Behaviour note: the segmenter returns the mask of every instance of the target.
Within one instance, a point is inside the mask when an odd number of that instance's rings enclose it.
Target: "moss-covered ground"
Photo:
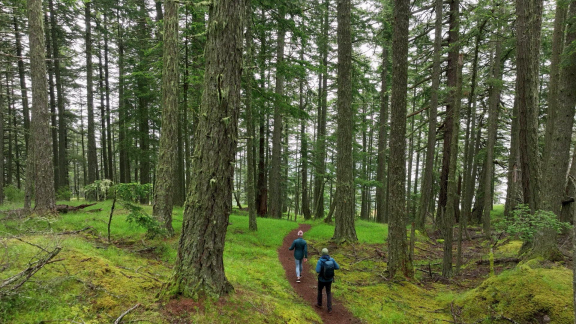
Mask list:
[[[124,322],[139,323],[319,323],[320,319],[313,309],[294,293],[278,260],[277,250],[286,234],[298,226],[296,222],[258,218],[258,232],[249,232],[246,212],[236,211],[231,216],[227,234],[224,259],[227,277],[236,289],[234,293],[217,301],[211,300],[198,301],[183,299],[159,302],[156,296],[170,277],[179,237],[146,239],[144,229],[133,226],[126,221],[127,212],[117,205],[111,228],[111,244],[107,239],[107,226],[111,202],[106,200],[81,212],[64,214],[51,218],[17,218],[0,214],[0,283],[21,271],[44,254],[36,245],[50,251],[55,246],[63,247],[54,262],[45,266],[13,294],[0,299],[0,323],[37,323],[48,322],[111,323],[122,313],[136,304],[141,305],[127,315]],[[428,237],[417,232],[415,246],[415,263],[416,279],[409,281],[390,281],[385,271],[387,258],[387,226],[361,221],[356,226],[359,242],[337,246],[330,241],[334,225],[311,221],[312,228],[304,236],[309,242],[310,260],[315,264],[320,250],[326,246],[342,268],[337,273],[333,293],[364,323],[497,323],[501,322],[536,323],[549,320],[553,323],[573,323],[572,270],[560,265],[531,262],[518,265],[514,262],[496,263],[492,277],[489,264],[476,262],[488,259],[490,245],[481,237],[479,228],[470,228],[471,240],[463,243],[463,264],[459,273],[449,281],[441,278],[442,245],[430,229]],[[494,259],[514,258],[520,248],[521,242],[501,236],[499,242],[493,243]],[[182,209],[176,208],[174,212],[174,227],[178,233],[181,229]],[[1,209],[11,209],[19,206],[10,204]],[[500,217],[498,206],[494,212],[496,218]],[[72,206],[84,202],[67,202]],[[65,234],[83,229],[79,233]]]

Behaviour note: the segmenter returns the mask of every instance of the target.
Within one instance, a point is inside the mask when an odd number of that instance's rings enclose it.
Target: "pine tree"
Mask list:
[[[204,83],[205,90],[202,99],[197,131],[197,139],[191,171],[192,176],[185,208],[183,225],[174,272],[167,289],[167,294],[177,294],[189,297],[212,296],[220,296],[230,292],[234,289],[225,276],[223,258],[226,231],[231,210],[233,171],[237,140],[237,127],[240,103],[241,74],[242,66],[242,38],[245,9],[245,1],[220,0],[212,3],[209,13],[207,44],[205,53],[206,61],[206,69]]]

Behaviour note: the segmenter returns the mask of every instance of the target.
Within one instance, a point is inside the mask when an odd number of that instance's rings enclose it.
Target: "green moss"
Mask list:
[[[553,323],[573,323],[573,316],[572,299],[573,295],[572,284],[572,272],[564,267],[540,268],[535,269],[526,263],[513,270],[506,271],[495,277],[490,278],[483,282],[479,287],[468,292],[456,299],[456,305],[462,308],[462,317],[465,322],[472,322],[484,320],[498,323],[498,319],[504,316],[521,323],[532,323],[538,318],[548,314]]]

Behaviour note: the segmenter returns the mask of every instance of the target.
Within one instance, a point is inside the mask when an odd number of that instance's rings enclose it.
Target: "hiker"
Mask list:
[[[300,283],[301,277],[303,270],[303,261],[306,262],[307,260],[307,245],[306,241],[302,238],[303,236],[303,231],[300,230],[298,233],[298,238],[295,240],[293,242],[289,249],[290,250],[294,250],[294,255],[296,267],[296,271],[297,283]]]
[[[332,303],[331,286],[334,279],[334,271],[340,269],[339,265],[337,263],[334,259],[329,256],[327,248],[322,248],[322,255],[318,262],[316,266],[316,271],[318,274],[318,288],[317,303],[315,306],[322,309],[322,291],[324,287],[326,287],[327,303],[328,313],[332,313]]]

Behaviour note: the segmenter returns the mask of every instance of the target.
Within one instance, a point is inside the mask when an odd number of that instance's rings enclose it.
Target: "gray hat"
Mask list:
[[[323,248],[321,252],[322,252],[322,255],[328,255],[328,249],[327,248]]]

